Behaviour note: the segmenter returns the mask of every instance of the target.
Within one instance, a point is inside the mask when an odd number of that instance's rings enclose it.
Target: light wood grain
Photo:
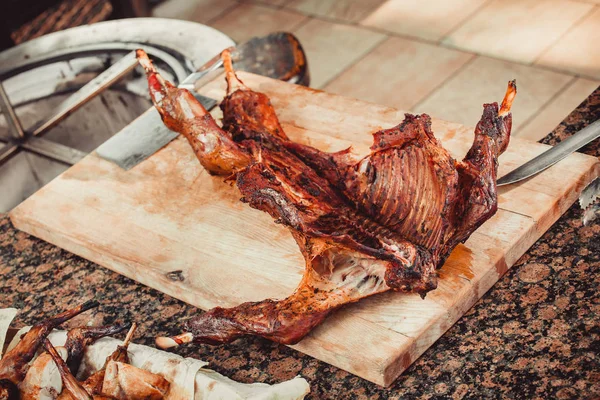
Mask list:
[[[280,298],[290,294],[299,281],[303,270],[303,260],[289,232],[273,222],[270,217],[239,202],[238,190],[205,173],[185,141],[179,138],[128,173],[92,154],[70,169],[14,210],[10,215],[16,227],[145,284],[204,309],[271,297]],[[579,154],[572,155],[533,179],[500,192],[500,210],[463,244],[457,247],[441,270],[439,287],[424,299],[414,294],[384,293],[345,307],[333,315],[293,348],[382,385],[389,385],[477,301],[571,204],[582,187],[600,172],[598,159]],[[403,118],[401,111],[241,73],[241,77],[250,87],[268,93],[291,139],[327,150],[339,150],[353,143],[356,152],[366,154],[371,141],[370,131],[398,124]],[[458,124],[434,120],[433,129],[454,157],[461,158],[472,140],[472,131]],[[548,146],[515,139],[500,161],[502,172],[546,150]],[[201,92],[217,98],[223,95],[223,80],[218,78]],[[182,270],[184,281],[170,281],[167,272]]]

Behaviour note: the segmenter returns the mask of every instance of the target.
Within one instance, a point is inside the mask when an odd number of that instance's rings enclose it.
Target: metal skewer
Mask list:
[[[137,60],[135,56],[135,51],[131,51],[122,58],[59,104],[52,112],[49,118],[45,118],[35,123],[31,129],[24,131],[18,118],[11,105],[8,97],[0,81],[0,110],[5,116],[11,137],[5,147],[0,148],[0,165],[6,162],[18,152],[19,148],[44,156],[69,165],[74,165],[88,154],[72,147],[38,137],[52,128],[131,71],[137,66]]]
[[[42,134],[56,125],[75,111],[98,95],[131,71],[137,66],[137,60],[135,56],[135,51],[131,51],[110,67],[90,81],[85,85],[62,102],[53,110],[49,118],[40,120],[28,130],[31,135],[37,136]]]

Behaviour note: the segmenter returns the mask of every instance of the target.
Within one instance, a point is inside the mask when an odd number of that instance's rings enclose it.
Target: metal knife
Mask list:
[[[544,170],[565,158],[570,154],[581,148],[600,136],[600,120],[597,120],[579,131],[570,137],[564,140],[550,149],[503,176],[497,180],[497,186],[501,186],[515,183],[530,177]]]

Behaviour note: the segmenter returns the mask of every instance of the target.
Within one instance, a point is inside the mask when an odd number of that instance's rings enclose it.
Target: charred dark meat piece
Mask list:
[[[23,337],[17,345],[11,351],[7,352],[0,361],[0,379],[10,381],[17,386],[25,377],[29,363],[50,332],[59,325],[81,313],[99,305],[97,301],[88,301],[73,309],[64,312],[39,323],[33,326]]]
[[[0,399],[5,400],[19,400],[20,396],[18,388],[13,382],[7,379],[0,379]]]
[[[485,105],[482,117],[475,130],[474,143],[463,161],[455,161],[433,136],[429,115],[407,115],[401,125],[376,132],[370,154],[362,158],[354,157],[349,150],[329,154],[288,140],[267,96],[250,90],[235,76],[228,52],[223,53],[229,93],[220,105],[223,111],[223,128],[219,127],[202,106],[189,92],[175,87],[160,77],[143,51],[138,51],[138,59],[146,71],[153,101],[165,124],[186,137],[202,165],[212,174],[224,175],[235,181],[244,202],[271,215],[276,221],[288,227],[306,260],[306,269],[299,287],[288,299],[245,303],[229,309],[215,308],[188,321],[186,333],[170,338],[157,338],[157,346],[164,348],[191,341],[213,343],[228,342],[242,335],[254,334],[285,344],[296,343],[336,308],[368,296],[389,290],[425,294],[437,286],[436,268],[440,267],[453,249],[497,211],[496,180],[498,157],[508,146],[512,118],[509,111],[516,92],[515,81],[510,82],[501,108],[495,103]]]
[[[98,370],[87,378],[81,385],[90,393],[95,394],[101,393],[106,371],[107,365],[112,361],[124,363],[129,363],[128,348],[137,328],[137,324],[133,323],[124,340],[123,344],[118,346],[112,354],[108,356],[102,369]]]
[[[100,338],[116,334],[122,332],[130,326],[125,325],[121,326],[117,325],[112,326],[90,327],[80,327],[74,328],[68,331],[65,346],[68,355],[67,358],[66,363],[70,371],[74,375],[76,375],[84,354],[86,347],[90,345]]]

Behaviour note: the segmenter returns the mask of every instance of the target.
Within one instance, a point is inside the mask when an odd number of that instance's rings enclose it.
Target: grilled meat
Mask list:
[[[66,363],[70,371],[74,375],[76,375],[82,360],[86,347],[90,345],[100,338],[116,334],[121,332],[129,327],[125,325],[114,325],[112,326],[107,326],[95,327],[87,326],[74,328],[68,331],[65,346],[68,355],[67,358]]]
[[[368,296],[390,290],[425,294],[437,286],[436,268],[440,267],[453,249],[497,211],[496,180],[498,157],[508,146],[512,120],[510,108],[516,92],[515,81],[510,82],[502,105],[485,103],[482,117],[476,128],[473,145],[462,162],[454,160],[432,134],[430,116],[406,114],[404,121],[397,126],[374,133],[374,141],[369,155],[358,159],[348,150],[330,153],[289,141],[267,96],[250,90],[237,78],[227,51],[222,54],[228,86],[226,98],[222,101],[223,127],[219,127],[198,101],[188,91],[176,88],[159,75],[143,51],[138,50],[138,58],[147,73],[151,97],[166,126],[186,137],[200,162],[211,174],[222,175],[235,182],[242,195],[241,200],[252,207],[269,213],[277,222],[288,227],[306,260],[305,273],[296,291],[286,299],[251,302],[227,309],[217,307],[186,322],[187,333],[169,338],[157,338],[157,346],[164,348],[190,341],[212,343],[229,342],[242,335],[258,335],[285,344],[296,343],[336,308]]]
[[[108,356],[102,369],[97,371],[88,377],[82,384],[86,391],[93,394],[101,394],[107,367],[111,362],[129,363],[128,348],[137,328],[137,324],[133,323],[124,340],[123,344],[118,346],[112,354]]]
[[[88,301],[79,306],[50,318],[35,325],[26,333],[16,347],[6,353],[0,361],[0,380],[12,382],[14,385],[18,385],[23,379],[27,372],[28,364],[33,358],[38,350],[52,330],[64,322],[87,310],[98,306],[97,301]]]

